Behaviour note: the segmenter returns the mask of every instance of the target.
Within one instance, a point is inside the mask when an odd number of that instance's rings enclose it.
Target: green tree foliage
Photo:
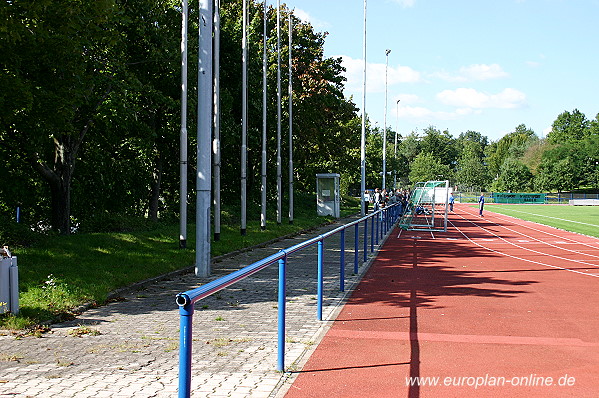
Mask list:
[[[119,18],[118,7],[113,0],[89,1],[45,0],[35,1],[16,0],[2,3],[2,49],[0,56],[3,89],[0,101],[0,139],[2,146],[9,149],[18,160],[14,166],[22,170],[28,165],[47,186],[43,187],[32,181],[28,188],[38,188],[34,194],[47,197],[49,192],[51,207],[50,221],[53,228],[63,233],[70,232],[71,194],[75,166],[88,133],[114,86],[115,76],[122,71],[118,33],[114,28]],[[23,196],[32,194],[21,190]],[[20,98],[13,103],[13,97]],[[18,201],[29,201],[24,198]]]
[[[559,115],[552,125],[552,128],[547,137],[550,143],[561,144],[576,142],[582,140],[587,134],[590,124],[585,115],[577,109],[575,109],[571,112],[565,111]]]
[[[459,184],[460,189],[468,191],[481,191],[486,190],[489,180],[488,170],[482,161],[474,152],[466,151],[458,161],[457,169],[454,177]]]
[[[559,191],[575,189],[582,186],[597,187],[597,176],[599,172],[599,158],[598,154],[599,134],[597,127],[597,118],[589,122],[584,114],[576,109],[571,112],[564,112],[557,117],[552,126],[552,130],[548,135],[547,141],[554,145],[543,151],[536,178],[536,184],[541,189],[555,189]]]
[[[73,217],[84,226],[98,218],[128,216],[148,216],[154,219],[177,213],[179,176],[180,2],[151,0],[42,0],[34,2],[15,0],[0,4],[2,50],[0,54],[0,155],[9,160],[2,163],[2,183],[0,211],[7,213],[19,205],[31,223],[50,226],[63,233],[70,232],[69,223]],[[340,172],[348,185],[359,180],[359,126],[356,122],[356,106],[343,96],[344,73],[340,58],[325,58],[323,49],[326,36],[294,17],[293,47],[294,133],[295,188],[312,192],[316,172]],[[268,51],[268,122],[269,190],[274,197],[276,126],[276,9],[268,9],[268,42],[262,38],[262,4],[252,0],[249,5],[249,79],[248,186],[251,200],[259,197],[262,120],[262,50],[266,44]],[[238,202],[240,168],[239,163],[241,120],[241,0],[221,4],[221,119],[223,200],[230,203]],[[285,171],[287,162],[288,93],[288,10],[283,6],[281,19],[282,101],[282,164]],[[197,55],[197,10],[190,3],[189,56],[189,132],[194,131],[196,63]],[[194,186],[194,151],[190,151],[190,185]],[[190,147],[196,143],[190,133]]]
[[[493,187],[495,191],[510,192],[526,192],[531,190],[533,182],[533,175],[527,166],[520,161],[514,158],[509,158],[502,164],[498,179],[494,182]]]
[[[488,145],[488,139],[478,132],[468,131],[465,133],[461,133],[456,140],[456,151],[459,155],[456,170],[455,178],[461,189],[472,191],[478,191],[485,190],[489,182],[489,175],[488,168],[485,163],[485,150]]]
[[[446,130],[442,132],[434,127],[430,126],[424,130],[424,137],[421,139],[420,146],[422,152],[426,152],[434,154],[436,158],[438,158],[442,164],[450,166],[455,165],[457,158],[457,149],[453,138],[450,133]]]
[[[538,138],[533,131],[529,129],[523,124],[517,126],[514,132],[508,134],[503,137],[497,142],[490,145],[486,148],[486,160],[489,167],[490,174],[496,178],[499,176],[502,165],[509,158],[518,158],[523,155],[523,154],[531,143],[536,141]]]
[[[588,159],[584,152],[579,150],[579,144],[566,144],[555,146],[544,152],[539,168],[536,183],[538,188],[544,190],[554,190],[561,191],[574,189],[582,185],[588,176],[586,167]]]
[[[433,180],[443,180],[452,178],[451,171],[449,166],[442,163],[440,159],[430,152],[423,152],[416,156],[416,157],[412,163],[410,172],[409,179],[412,184],[419,182]]]
[[[178,213],[180,104],[180,3],[172,0],[13,0],[0,3],[0,213],[6,219],[14,219],[15,207],[20,206],[22,221],[31,227],[69,233],[71,220],[76,220],[81,229],[110,224],[109,218],[146,217],[154,220]],[[402,139],[394,156],[394,133],[387,131],[387,184],[394,180],[394,171],[401,183],[451,178],[453,186],[489,188],[491,176],[496,186],[506,190],[530,189],[531,172],[538,189],[569,189],[599,186],[599,114],[591,122],[578,110],[559,114],[546,141],[540,139],[523,124],[497,142],[491,142],[480,132],[467,131],[455,139],[449,133],[430,126],[419,135],[413,132]],[[292,16],[293,126],[295,189],[312,193],[316,172],[340,172],[344,189],[357,194],[360,184],[360,143],[361,121],[354,103],[343,95],[345,79],[341,59],[324,57],[325,34]],[[262,50],[268,48],[267,157],[269,198],[275,198],[277,125],[276,90],[276,9],[268,8],[267,41],[263,36],[263,4],[255,0],[249,2],[248,201],[259,201],[262,129]],[[242,0],[221,3],[221,163],[222,199],[227,204],[239,203],[241,132],[241,74]],[[283,182],[287,184],[289,103],[288,86],[288,17],[291,11],[283,6],[281,22],[282,152]],[[188,132],[195,131],[196,110],[194,86],[197,79],[197,4],[190,4]],[[367,187],[382,185],[382,131],[367,124]],[[190,150],[188,186],[194,185],[195,151]],[[194,134],[190,134],[190,149],[195,145]]]
[[[408,162],[411,164],[417,156],[422,150],[421,143],[417,133],[412,132],[404,138],[399,145],[398,152],[402,154]]]
[[[458,137],[455,142],[457,154],[458,157],[462,157],[466,151],[470,156],[474,156],[482,161],[484,159],[485,155],[484,155],[486,147],[489,145],[488,138],[484,136],[479,132],[469,130],[464,133],[460,133]]]

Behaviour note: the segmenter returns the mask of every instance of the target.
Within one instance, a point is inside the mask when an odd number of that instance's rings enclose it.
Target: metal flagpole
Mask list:
[[[180,142],[180,228],[179,247],[185,249],[187,242],[187,167],[188,155],[187,148],[188,144],[187,129],[187,63],[188,59],[187,46],[188,22],[188,0],[183,0],[182,5],[182,29],[181,52],[181,119]]]
[[[281,78],[280,33],[280,0],[277,0],[277,161],[277,224],[281,224],[282,220],[282,192],[281,147]]]
[[[198,82],[198,111],[197,134],[197,164],[196,187],[196,251],[195,274],[200,277],[210,276],[210,227],[211,219],[210,215],[211,205],[211,154],[213,87],[212,58],[213,0],[200,0],[199,33]]]
[[[363,46],[364,69],[363,70],[363,87],[362,110],[361,142],[361,166],[361,215],[365,216],[365,201],[364,203],[366,186],[366,165],[365,144],[366,108],[366,65],[367,67],[366,58],[366,26],[367,4],[367,0],[364,0],[363,6],[364,8],[364,23]]]
[[[267,194],[266,190],[267,176],[267,0],[264,0],[264,12],[263,35],[263,102],[262,100],[263,110],[262,143],[262,158],[261,181],[261,229],[266,230],[266,220]]]
[[[383,159],[383,178],[382,189],[386,189],[386,148],[387,138],[386,140],[387,133],[387,123],[386,125],[387,117],[387,85],[388,57],[391,50],[387,49],[385,52],[386,57],[385,80],[385,101],[384,112],[383,135],[383,155],[382,153]]]
[[[215,0],[214,21],[214,52],[213,57],[214,79],[214,136],[213,153],[214,175],[214,241],[220,241],[221,223],[221,152],[220,129],[220,0]]]
[[[289,122],[289,223],[293,224],[294,215],[293,188],[294,181],[293,170],[293,97],[292,74],[292,42],[293,28],[292,15],[289,13],[289,45],[288,43],[289,51]]]
[[[398,99],[396,103],[397,103],[396,125],[395,137],[394,144],[394,156],[395,160],[396,168],[394,175],[394,189],[397,189],[397,154],[398,134],[398,130],[399,110],[399,105],[400,99]]]
[[[242,134],[241,157],[241,235],[246,235],[247,207],[246,201],[247,197],[247,121],[247,38],[247,0],[243,0],[243,12],[242,16],[243,20],[242,24],[243,28],[242,37]]]

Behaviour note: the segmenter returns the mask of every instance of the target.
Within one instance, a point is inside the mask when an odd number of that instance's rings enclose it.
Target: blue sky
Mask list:
[[[599,0],[369,0],[367,4],[367,84],[366,111],[372,121],[382,128],[385,114],[385,50],[390,48],[388,76],[387,126],[403,135],[432,126],[456,136],[468,130],[478,131],[492,140],[497,140],[523,123],[540,137],[546,135],[552,123],[562,111],[577,109],[593,120],[599,111],[599,22]],[[302,19],[311,23],[317,31],[328,32],[325,47],[325,56],[343,57],[343,63],[347,70],[346,96],[352,95],[357,106],[362,109],[363,37],[363,0],[291,0],[284,2]]]

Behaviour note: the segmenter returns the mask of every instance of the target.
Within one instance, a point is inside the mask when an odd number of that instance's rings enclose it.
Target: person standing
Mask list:
[[[484,198],[484,193],[481,193],[481,196],[480,196],[478,201],[479,205],[479,216],[483,217],[483,211],[485,199]]]
[[[365,214],[368,214],[368,210],[370,202],[372,202],[372,199],[369,190],[365,190],[364,193],[364,198]]]
[[[381,202],[382,202],[382,195],[378,187],[377,189],[376,187],[373,200],[373,211],[375,212],[379,210]]]
[[[452,213],[453,212],[454,202],[454,197],[452,192],[451,191],[449,198],[449,209]]]

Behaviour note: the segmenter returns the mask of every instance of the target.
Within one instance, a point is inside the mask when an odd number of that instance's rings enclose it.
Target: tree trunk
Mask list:
[[[163,169],[163,163],[162,158],[160,152],[158,148],[156,148],[156,152],[154,168],[151,183],[150,195],[149,202],[149,216],[152,221],[157,221],[158,219],[159,202],[161,182],[162,175]]]
[[[72,155],[73,150],[70,148],[71,140],[69,136],[63,135],[58,139],[54,138],[55,150],[54,169],[50,169],[36,154],[32,160],[33,167],[49,185],[51,193],[51,228],[61,234],[70,234],[70,210],[72,173],[74,166],[74,159]]]

